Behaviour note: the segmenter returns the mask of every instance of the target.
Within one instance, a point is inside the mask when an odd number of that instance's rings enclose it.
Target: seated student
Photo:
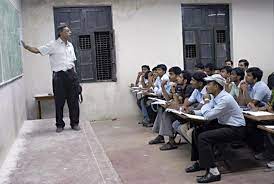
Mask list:
[[[191,80],[191,84],[194,89],[193,93],[191,95],[188,99],[184,101],[183,108],[184,108],[183,110],[187,112],[193,109],[193,108],[198,109],[200,109],[204,103],[203,99],[205,94],[207,94],[205,86],[206,86],[206,83],[204,79],[206,76],[207,75],[203,72],[198,72],[194,73]]]
[[[220,74],[221,73],[221,69],[216,67],[214,71],[214,74]]]
[[[150,108],[150,105],[147,105],[148,97],[147,99],[147,94],[149,92],[153,92],[153,87],[157,77],[158,77],[157,68],[158,67],[154,67],[151,72],[148,73],[148,82],[146,87],[147,91],[141,99],[137,101],[138,105],[140,108],[142,112],[143,116],[142,124],[145,126],[151,123],[151,117],[153,117],[152,113],[153,113]]]
[[[206,168],[206,174],[197,179],[197,183],[207,183],[221,180],[221,175],[216,166],[214,162],[214,154],[211,146],[221,143],[228,143],[237,140],[242,140],[245,136],[245,120],[241,110],[234,98],[228,93],[224,89],[225,84],[225,80],[220,74],[216,74],[211,76],[206,77],[205,80],[208,81],[207,87],[207,91],[214,96],[214,99],[208,102],[198,111],[191,111],[192,114],[200,115],[204,116],[208,120],[212,120],[217,119],[218,123],[210,122],[209,124],[205,124],[200,128],[196,128],[193,133],[192,146],[191,160],[196,162],[191,166],[185,169],[187,173],[199,171]]]
[[[153,88],[153,92],[160,98],[169,96],[170,89],[171,89],[169,77],[166,73],[167,69],[166,65],[162,64],[160,64],[156,66],[157,70],[157,75],[158,75],[155,81],[155,82],[152,87]],[[149,121],[144,123],[144,126],[148,127],[152,127],[153,125],[153,123]],[[147,95],[145,92],[144,95]]]
[[[244,81],[245,72],[239,67],[235,67],[237,68],[233,68],[231,72],[230,78],[231,82],[231,89],[229,93],[232,95],[237,102],[239,101],[238,98],[239,97],[240,83],[243,79]]]
[[[263,106],[268,103],[271,97],[271,92],[267,85],[262,81],[261,80],[263,75],[263,71],[257,67],[253,67],[246,70],[245,82],[242,82],[240,86],[239,101],[239,105],[244,106],[254,105],[257,106]]]
[[[163,80],[161,84],[161,95],[159,96],[163,96],[166,101],[169,101],[172,97],[171,90],[171,86],[169,81],[174,82],[176,82],[178,74],[179,76],[181,72],[181,69],[178,67],[173,67],[169,69],[169,80]],[[159,106],[157,110],[157,115],[154,121],[155,122],[148,125],[151,126],[157,127],[157,131],[159,131],[158,128],[158,124],[160,123],[162,116],[163,111],[164,111],[163,107]]]
[[[136,79],[135,86],[140,86],[141,85],[141,81],[142,75],[143,77],[145,73],[150,70],[150,67],[148,65],[144,65],[141,67],[142,71],[140,73],[139,71]]]
[[[226,82],[225,89],[227,92],[230,92],[231,88],[230,75],[231,75],[232,67],[230,66],[225,66],[221,68],[220,76],[221,75],[224,79],[225,77]]]
[[[245,72],[247,70],[249,66],[249,62],[245,59],[242,59],[238,61],[238,67],[242,68]]]
[[[194,90],[189,98],[185,99],[184,102],[183,106],[181,106],[183,111],[188,112],[192,111],[193,110],[199,110],[204,104],[204,98],[208,98],[208,95],[206,91],[206,81],[203,79],[207,76],[206,75],[204,72],[195,72],[192,77],[191,84],[194,89]],[[190,128],[188,122],[176,121],[171,124],[175,131],[181,135],[186,135]]]
[[[205,69],[204,70],[208,76],[209,76],[213,75],[215,71],[215,68],[214,64],[210,63],[208,63],[205,65]]]
[[[169,141],[159,148],[163,151],[166,150],[176,149],[177,147],[175,143],[175,137],[174,133],[175,133],[172,127],[172,123],[178,118],[175,114],[168,112],[163,112],[162,114],[158,114],[155,122],[153,128],[153,132],[158,133],[160,134],[154,139],[150,141],[149,140],[149,144],[154,144],[163,143],[164,141],[164,136],[168,136],[169,137]],[[173,97],[173,101],[169,104],[168,103],[167,108],[171,108],[176,109],[179,107],[179,104],[182,104],[184,100],[188,99],[191,95],[193,91],[193,88],[190,83],[191,78],[191,74],[185,71],[184,71],[177,75],[177,82],[176,80],[177,85],[172,87],[171,92],[171,93]]]
[[[229,60],[225,60],[225,66],[229,66],[233,68],[233,61],[228,59]]]
[[[274,135],[269,133],[263,132],[265,134],[264,139],[264,147],[263,152],[260,153],[255,155],[255,158],[258,160],[272,160],[274,161]],[[273,113],[274,111],[274,73],[268,76],[268,87],[271,89],[272,93],[272,97],[271,102],[262,107],[255,107],[254,105],[250,106],[252,111],[267,111]],[[269,164],[268,163],[268,167],[270,167],[274,168],[274,162]]]
[[[195,66],[195,72],[204,72],[204,65],[201,63],[197,63]]]

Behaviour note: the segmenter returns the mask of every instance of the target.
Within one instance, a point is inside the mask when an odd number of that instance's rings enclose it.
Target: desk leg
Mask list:
[[[36,101],[38,102],[38,110],[37,117],[38,119],[42,119],[41,108],[41,104],[40,100]]]

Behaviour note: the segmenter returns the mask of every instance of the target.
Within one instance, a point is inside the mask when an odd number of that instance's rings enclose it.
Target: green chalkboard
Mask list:
[[[9,80],[14,78],[22,74],[23,70],[22,68],[21,53],[21,49],[19,44],[20,40],[20,23],[19,14],[15,7],[11,4],[9,0],[0,0],[0,84],[4,83]]]

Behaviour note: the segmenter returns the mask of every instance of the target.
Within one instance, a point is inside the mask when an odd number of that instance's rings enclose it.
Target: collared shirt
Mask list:
[[[257,82],[252,86],[250,84],[248,87],[248,93],[250,98],[254,100],[258,101],[263,104],[267,104],[270,101],[271,97],[271,91],[265,83],[261,81]]]
[[[162,91],[161,84],[163,80],[164,80],[168,81],[166,85],[165,84],[165,88],[168,94],[169,92],[170,94],[171,87],[169,77],[167,74],[164,74],[160,79],[160,76],[157,77],[155,82],[154,85],[155,86],[153,90],[156,95],[162,95]]]
[[[203,98],[206,93],[207,93],[206,88],[205,86],[200,92],[198,89],[194,89],[194,90],[188,100],[190,103],[199,103],[204,104],[204,102]]]
[[[67,46],[59,37],[57,40],[52,41],[47,44],[43,46],[41,46],[37,49],[40,51],[41,55],[49,55],[49,58],[52,71],[56,72],[61,71],[68,71],[66,70],[71,69],[75,66],[74,62],[76,59],[76,58],[73,45],[69,42],[67,42]]]
[[[239,83],[238,87],[234,82],[230,83],[232,84],[231,91],[230,90],[230,95],[231,95],[235,98],[239,97],[240,85]]]
[[[224,90],[223,90],[212,100],[208,103],[203,106],[200,111],[193,111],[198,115],[202,115],[208,120],[218,119],[219,124],[234,126],[238,127],[239,126],[245,126],[245,120],[242,111],[237,103],[233,97],[228,93]]]

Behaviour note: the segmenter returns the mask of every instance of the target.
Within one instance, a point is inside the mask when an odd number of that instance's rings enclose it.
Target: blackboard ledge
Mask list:
[[[21,74],[13,78],[8,80],[9,81],[5,81],[1,83],[0,84],[0,88],[1,88],[19,79],[23,77],[25,75]]]

